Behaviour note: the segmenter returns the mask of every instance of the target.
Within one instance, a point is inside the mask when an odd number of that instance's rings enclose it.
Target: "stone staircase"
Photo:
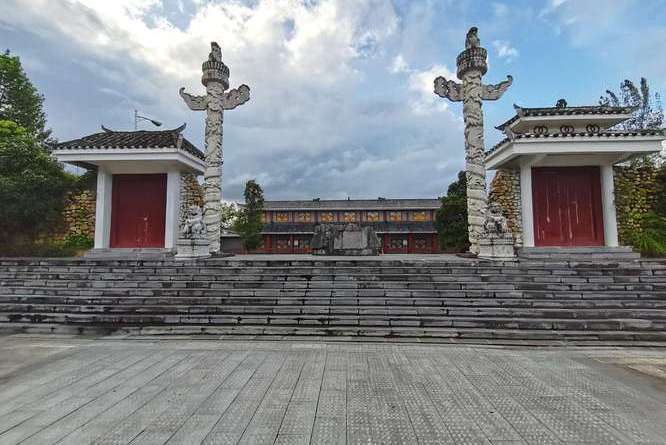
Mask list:
[[[354,260],[300,260],[292,259],[240,260],[232,257],[185,263],[171,260],[0,259],[0,330],[30,332],[251,335],[259,338],[281,336],[324,336],[330,339],[396,338],[423,341],[445,341],[511,343],[562,342],[620,344],[666,341],[666,261],[582,262],[527,260],[503,263],[474,260]]]

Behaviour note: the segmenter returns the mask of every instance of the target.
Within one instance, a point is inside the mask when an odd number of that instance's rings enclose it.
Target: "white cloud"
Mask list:
[[[389,69],[391,73],[406,73],[411,71],[409,66],[405,60],[402,54],[399,54],[393,58],[391,65]]]
[[[454,77],[447,68],[437,65],[426,71],[412,71],[399,49],[392,46],[403,35],[413,35],[414,28],[402,25],[391,3],[381,0],[350,2],[343,0],[275,0],[211,2],[183,2],[187,20],[177,26],[167,19],[165,7],[156,0],[87,1],[51,0],[9,0],[0,22],[40,36],[47,45],[43,52],[71,54],[69,70],[73,78],[87,76],[90,83],[79,83],[68,95],[68,104],[54,103],[49,110],[49,120],[59,138],[76,137],[99,128],[99,122],[119,129],[128,122],[129,110],[135,107],[166,123],[188,121],[186,137],[202,148],[203,113],[191,113],[176,94],[181,85],[194,94],[202,94],[200,67],[209,50],[209,41],[219,41],[225,63],[230,67],[232,88],[243,82],[251,86],[251,102],[225,115],[223,193],[226,199],[239,199],[246,179],[257,178],[270,198],[291,198],[355,196],[436,196],[447,184],[446,172],[453,176],[465,157],[459,152],[444,169],[439,160],[462,132],[457,118],[450,115],[445,120],[437,112],[448,109],[446,101],[433,94],[433,79],[440,74]],[[387,65],[408,74],[407,83],[402,76],[369,77],[369,73],[386,72]],[[83,104],[88,94],[97,93],[100,104]],[[78,122],[74,122],[69,107],[76,109]],[[61,128],[71,129],[63,137]],[[386,54],[401,54],[392,59]]]
[[[508,41],[499,40],[495,40],[491,43],[496,52],[498,57],[505,60],[509,62],[518,57],[519,53],[517,49],[511,46]]]
[[[434,81],[436,77],[443,76],[447,79],[452,80],[457,80],[456,75],[446,67],[441,65],[435,65],[429,69],[424,71],[413,71],[410,75],[408,81],[409,90],[413,93],[410,97],[410,104],[413,111],[417,114],[429,114],[435,112],[442,112],[448,110],[448,101],[434,94]]]

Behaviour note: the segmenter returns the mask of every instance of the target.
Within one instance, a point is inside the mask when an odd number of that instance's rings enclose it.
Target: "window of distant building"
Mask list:
[[[393,222],[400,221],[402,220],[402,216],[401,212],[397,211],[390,211],[388,215],[388,219]]]
[[[277,212],[275,216],[275,221],[279,223],[284,223],[289,222],[289,213],[287,212]]]
[[[296,222],[303,223],[308,223],[312,221],[312,214],[309,212],[300,212],[296,213],[295,218]]]
[[[344,212],[343,215],[343,221],[346,222],[354,222],[357,220],[357,216],[356,212]]]
[[[420,222],[423,221],[427,221],[427,215],[426,211],[413,211],[410,216],[412,221],[416,221]]]

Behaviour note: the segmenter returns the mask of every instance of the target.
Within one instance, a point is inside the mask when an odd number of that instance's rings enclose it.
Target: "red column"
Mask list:
[[[384,239],[383,246],[383,253],[385,253],[388,251],[389,247],[389,237],[388,233],[384,233],[383,238]]]
[[[408,233],[408,240],[407,253],[413,253],[414,251],[414,244],[413,235],[410,231],[410,233]]]
[[[289,238],[290,252],[291,253],[293,254],[294,252],[294,236],[292,233]]]

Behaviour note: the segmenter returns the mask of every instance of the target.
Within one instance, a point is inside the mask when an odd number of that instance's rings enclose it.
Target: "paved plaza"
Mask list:
[[[666,444],[666,350],[601,348],[589,349],[526,349],[387,343],[340,343],[285,341],[279,342],[190,339],[46,337],[9,335],[0,338],[0,444],[286,444],[576,444]]]

